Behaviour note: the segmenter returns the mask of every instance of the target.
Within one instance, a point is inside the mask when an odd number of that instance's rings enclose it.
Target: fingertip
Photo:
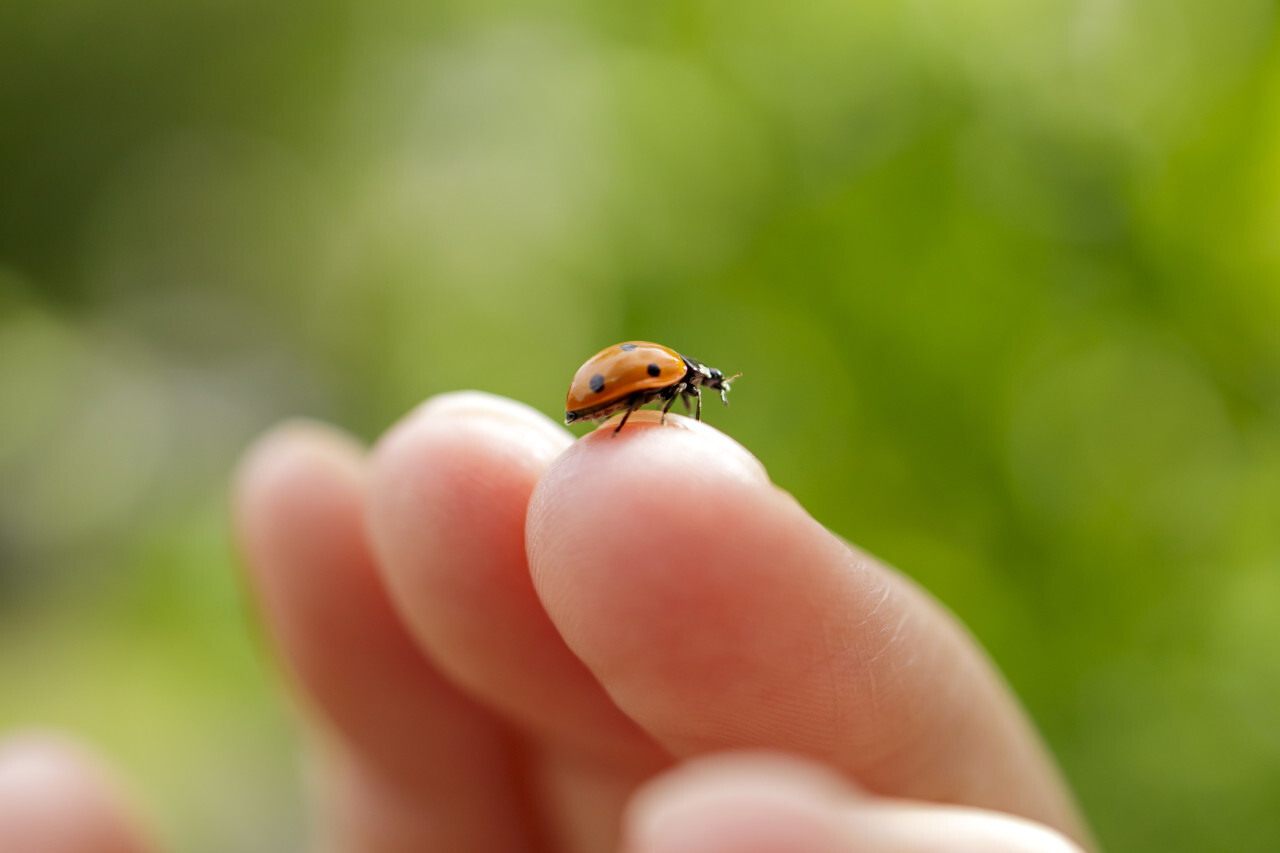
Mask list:
[[[658,651],[650,644],[664,627],[677,625],[681,619],[712,622],[719,625],[743,597],[759,599],[764,583],[781,567],[757,545],[762,537],[795,560],[807,560],[814,549],[845,554],[847,550],[788,496],[771,484],[763,467],[742,445],[706,424],[670,414],[666,425],[659,425],[660,412],[638,411],[618,434],[605,427],[582,438],[552,463],[532,492],[526,529],[526,546],[533,580],[543,603],[571,646],[594,668],[603,655],[621,659]],[[650,626],[646,633],[621,629],[632,622]],[[674,636],[662,646],[682,642]]]
[[[331,425],[307,419],[291,419],[277,425],[261,435],[244,453],[236,466],[233,478],[232,499],[235,516],[242,533],[264,505],[269,505],[284,491],[300,488],[304,491],[319,478],[336,478],[347,482],[361,479],[365,449],[355,438]]]
[[[0,850],[51,853],[143,853],[154,848],[130,799],[96,756],[74,742],[52,733],[33,731],[12,735],[0,743]]]
[[[863,800],[849,803],[842,813],[841,830],[849,849],[872,853],[932,853],[941,849],[958,853],[1084,853],[1084,849],[1058,831],[1039,823],[1016,816],[991,810],[886,800]]]
[[[645,420],[617,435],[602,430],[585,437],[554,462],[533,493],[526,532],[526,550],[537,596],[571,650],[586,664],[616,704],[674,754],[687,755],[729,747],[768,746],[821,753],[832,749],[841,735],[832,724],[837,680],[825,675],[833,640],[824,625],[847,583],[848,550],[789,498],[770,484],[761,466],[737,443],[697,421],[661,426]]]
[[[838,820],[840,796],[848,788],[836,775],[822,767],[781,754],[748,752],[709,756],[686,764],[649,783],[636,794],[628,811],[625,826],[627,853],[772,853],[781,849],[797,853],[840,853],[849,849],[842,845]]]
[[[265,434],[246,454],[237,473],[235,504],[251,587],[268,640],[307,711],[308,722],[341,762],[325,771],[345,774],[345,786],[335,790],[325,818],[340,825],[340,837],[353,849],[509,849],[523,827],[507,775],[509,758],[491,714],[463,695],[428,661],[396,612],[368,544],[365,513],[370,476],[364,448],[339,430],[313,422],[291,421]]]
[[[441,619],[440,607],[456,615],[475,609],[471,603],[460,608],[459,594],[476,595],[473,584],[497,584],[490,592],[510,591],[511,585],[529,587],[524,555],[523,533],[530,492],[549,464],[572,443],[572,436],[535,410],[512,400],[481,392],[467,391],[439,395],[428,400],[400,421],[377,443],[371,456],[365,521],[382,571],[401,611],[429,647],[447,621]],[[455,570],[458,565],[470,566],[466,573]],[[518,568],[519,578],[509,577]]]
[[[370,455],[369,520],[375,543],[380,547],[397,538],[394,522],[413,505],[431,501],[424,491],[448,482],[451,487],[472,481],[497,464],[510,474],[509,480],[536,480],[548,464],[572,443],[572,435],[539,412],[513,400],[477,391],[459,391],[433,396],[403,418],[378,441]],[[433,511],[449,510],[451,502],[447,499],[434,502]]]
[[[390,430],[375,450],[375,455],[381,455],[406,442],[419,430],[441,425],[448,425],[463,432],[467,425],[481,425],[514,427],[507,438],[523,443],[526,449],[539,456],[558,454],[572,442],[572,434],[541,412],[519,401],[481,391],[465,390],[440,394],[427,399]]]
[[[321,421],[305,418],[292,418],[281,422],[262,433],[245,451],[237,468],[243,471],[253,471],[284,453],[308,451],[319,453],[335,453],[341,456],[361,456],[364,448],[359,441],[339,428]]]
[[[994,811],[880,798],[863,793],[825,765],[780,753],[731,752],[693,760],[661,776],[640,789],[631,801],[624,826],[627,853],[772,853],[781,849],[794,853],[924,853],[945,850],[955,853],[1083,853],[1083,848],[1049,827],[1015,816]]]
[[[515,401],[477,392],[457,392],[430,399],[395,426],[373,451],[367,494],[366,525],[388,590],[407,627],[435,664],[466,692],[524,728],[558,744],[607,752],[623,760],[648,756],[654,748],[605,696],[580,660],[567,649],[533,590],[526,553],[525,532],[531,493],[549,465],[573,443],[573,437],[542,414]]]
[[[589,548],[594,540],[602,553],[630,544],[639,547],[646,535],[657,542],[671,542],[712,528],[723,513],[732,511],[734,497],[770,484],[764,467],[746,448],[711,425],[670,413],[664,425],[659,411],[636,410],[620,432],[614,429],[620,415],[579,439],[552,464],[537,485],[531,498],[526,536],[531,557],[563,541],[577,527],[603,524],[596,539],[588,530],[581,544]],[[632,543],[618,537],[612,528],[628,525],[637,532]],[[674,508],[677,518],[657,519],[650,511]],[[540,561],[531,559],[536,583]]]
[[[617,429],[624,415],[618,413],[604,421],[598,429],[584,436],[579,442],[585,448],[599,446],[603,451],[612,448],[615,441],[656,442],[661,453],[692,457],[701,464],[721,466],[724,471],[748,482],[768,482],[768,475],[762,463],[742,445],[727,434],[705,422],[674,413],[663,415],[660,411],[643,409],[632,412],[622,429]],[[609,446],[603,446],[603,442],[610,442]]]

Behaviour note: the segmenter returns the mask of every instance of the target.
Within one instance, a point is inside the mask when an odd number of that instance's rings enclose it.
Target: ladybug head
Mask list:
[[[706,387],[719,391],[722,401],[728,406],[727,393],[730,389],[730,383],[743,374],[738,373],[726,378],[720,370],[716,368],[708,368],[710,378],[702,383]]]

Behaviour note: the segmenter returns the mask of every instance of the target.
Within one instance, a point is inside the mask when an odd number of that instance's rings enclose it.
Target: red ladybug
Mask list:
[[[612,346],[591,357],[574,375],[566,400],[566,424],[581,420],[602,420],[619,411],[627,410],[613,434],[620,430],[633,411],[649,402],[664,401],[662,421],[678,396],[688,412],[690,398],[695,398],[697,406],[695,416],[700,421],[702,387],[718,390],[723,402],[728,405],[726,394],[730,389],[730,381],[741,374],[726,379],[721,372],[666,347],[651,342],[633,341]]]

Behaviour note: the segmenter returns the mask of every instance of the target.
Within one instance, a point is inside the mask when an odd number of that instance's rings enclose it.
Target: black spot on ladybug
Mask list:
[[[647,368],[647,371],[650,376],[656,377],[660,375],[661,369],[659,365],[655,363],[650,363]]]
[[[637,348],[635,344],[631,343],[624,343],[626,344],[621,344],[619,348],[624,351],[629,351],[633,350]]]
[[[605,383],[602,375],[597,373],[592,376],[589,383],[592,392],[597,393],[602,391]]]

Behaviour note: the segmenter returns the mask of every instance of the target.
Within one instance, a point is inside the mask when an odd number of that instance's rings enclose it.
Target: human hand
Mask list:
[[[1056,772],[1002,681],[956,620],[907,579],[844,544],[811,519],[740,446],[704,423],[638,411],[619,435],[606,428],[578,440],[527,406],[487,395],[461,392],[436,398],[408,416],[369,454],[333,429],[311,424],[286,425],[263,438],[242,463],[236,491],[236,525],[267,631],[309,713],[324,817],[317,846],[331,850],[578,853],[623,849],[630,853],[932,853],[944,851],[1067,853],[1090,843]]]

